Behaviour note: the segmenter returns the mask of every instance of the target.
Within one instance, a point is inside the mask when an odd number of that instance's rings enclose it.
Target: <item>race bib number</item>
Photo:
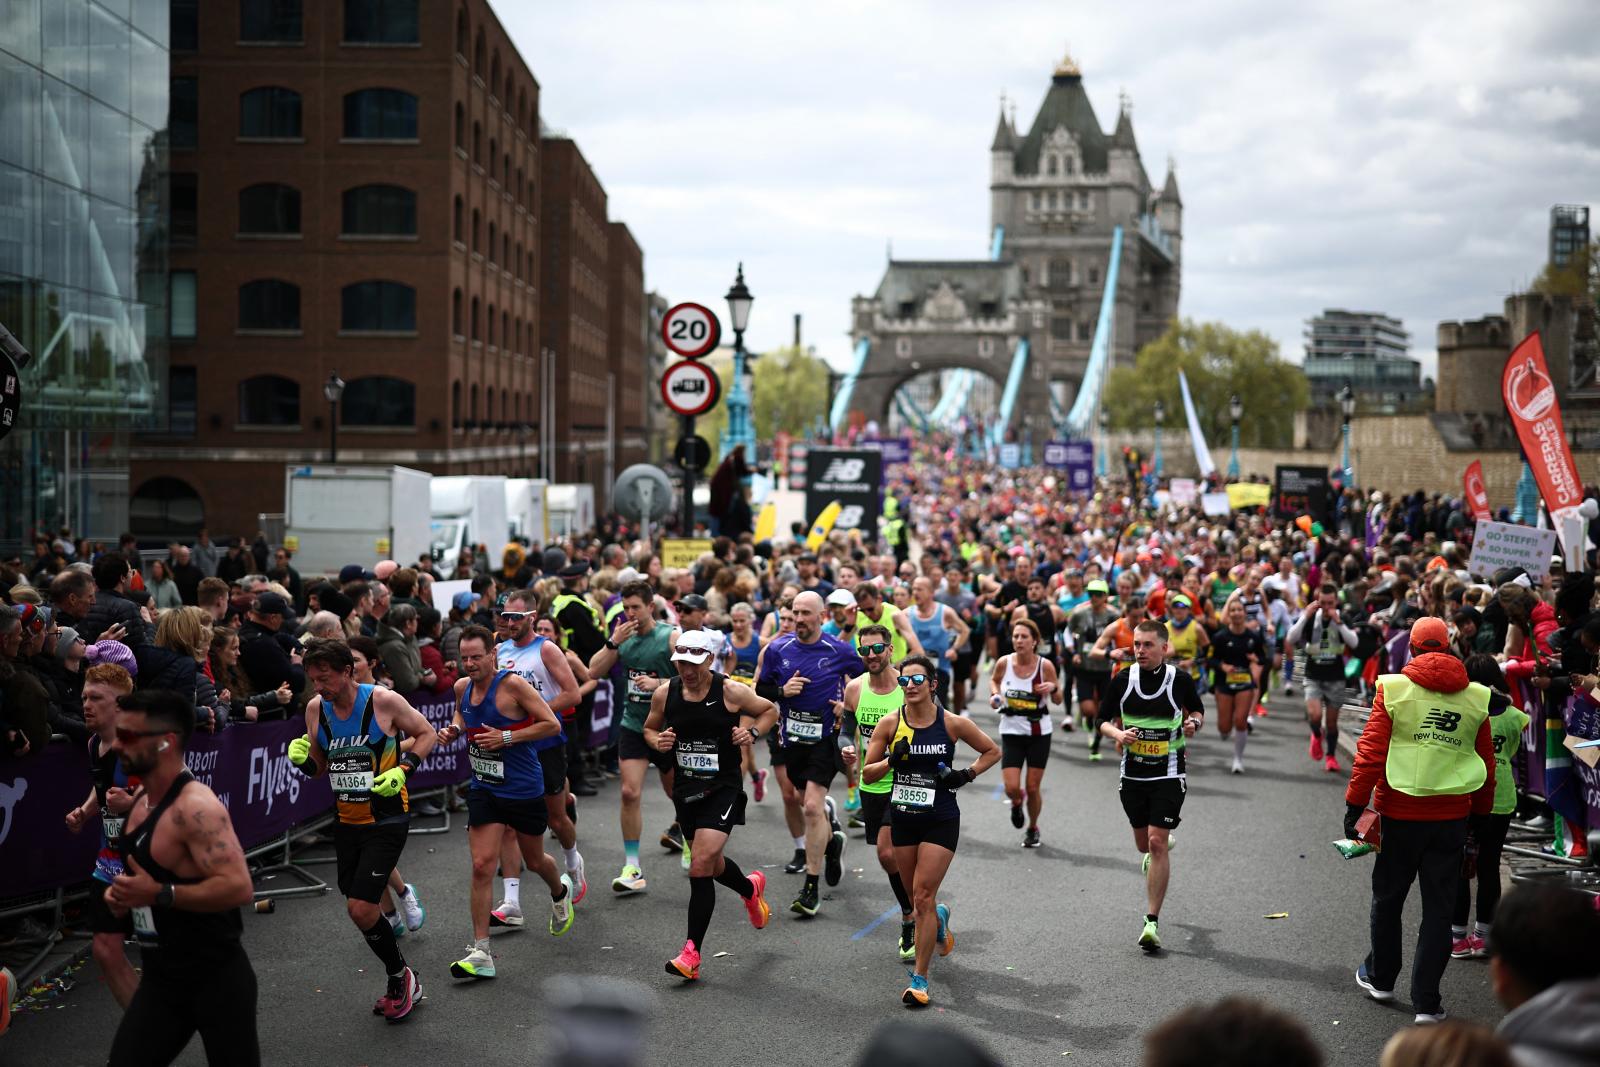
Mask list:
[[[1005,709],[1008,714],[1034,716],[1040,713],[1040,703],[1037,697],[1031,692],[1019,690],[1008,690],[1004,693]]]
[[[656,676],[649,672],[629,671],[629,699],[649,701],[653,693],[653,687],[645,683],[656,680]]]
[[[115,845],[121,838],[125,822],[124,816],[103,815],[102,820],[103,832],[108,845]]]
[[[823,732],[823,726],[821,720],[805,720],[791,717],[786,720],[785,731],[788,740],[804,743],[814,743],[821,740]]]
[[[749,674],[739,673],[729,674],[729,680],[749,686],[753,686],[754,682],[754,676]]]
[[[330,785],[335,792],[346,796],[371,794],[374,776],[370,770],[352,770],[338,771],[329,772]]]
[[[1246,685],[1252,683],[1252,675],[1247,671],[1230,671],[1225,674],[1224,680],[1227,685]]]
[[[676,754],[678,767],[692,774],[703,774],[714,775],[719,771],[719,758],[716,752],[702,752],[688,751],[680,748]]]
[[[506,781],[504,756],[499,750],[491,751],[485,750],[474,744],[469,744],[469,760],[474,777],[486,784],[502,784]]]
[[[925,779],[919,778],[909,781],[902,775],[898,775],[894,783],[891,798],[893,804],[898,808],[909,810],[922,810],[931,809],[934,799],[934,788],[929,784],[924,784]]]
[[[1130,752],[1135,756],[1150,757],[1164,757],[1169,754],[1170,742],[1166,740],[1136,740],[1128,746]]]
[[[145,938],[153,938],[157,936],[157,931],[153,919],[152,907],[135,907],[129,910],[135,934]]]

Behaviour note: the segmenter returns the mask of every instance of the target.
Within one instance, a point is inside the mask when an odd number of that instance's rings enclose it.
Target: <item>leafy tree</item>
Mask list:
[[[1113,427],[1128,430],[1148,429],[1152,425],[1154,403],[1159,399],[1164,406],[1166,428],[1175,429],[1186,425],[1177,371],[1185,372],[1204,437],[1213,445],[1230,439],[1229,399],[1235,393],[1242,399],[1241,444],[1250,447],[1291,447],[1294,413],[1308,405],[1309,385],[1302,369],[1282,359],[1275,341],[1259,331],[1239,332],[1219,323],[1197,323],[1188,319],[1174,322],[1162,336],[1139,351],[1133,365],[1114,368],[1108,378],[1103,401]]]
[[[752,411],[757,442],[770,445],[776,433],[782,431],[798,437],[803,435],[820,414],[825,417],[828,394],[828,366],[822,359],[802,349],[789,346],[764,353],[749,363],[752,381]],[[718,405],[698,422],[697,432],[711,442],[714,451],[720,452],[720,437],[727,425],[726,399],[732,386],[732,358],[720,351],[710,361],[722,383],[723,393]]]

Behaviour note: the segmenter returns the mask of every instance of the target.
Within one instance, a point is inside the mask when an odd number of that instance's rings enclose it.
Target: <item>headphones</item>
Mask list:
[[[170,741],[164,740],[159,743],[157,751],[164,752],[170,747]]]

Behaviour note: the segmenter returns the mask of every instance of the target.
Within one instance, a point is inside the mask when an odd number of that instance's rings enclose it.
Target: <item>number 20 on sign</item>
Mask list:
[[[702,304],[685,302],[672,306],[663,317],[661,331],[663,340],[669,350],[686,359],[698,359],[711,352],[720,342],[720,324],[715,314]]]

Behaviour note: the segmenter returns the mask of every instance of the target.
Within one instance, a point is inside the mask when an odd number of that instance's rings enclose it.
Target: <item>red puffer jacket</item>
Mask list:
[[[1345,797],[1349,804],[1365,806],[1371,798],[1375,809],[1385,817],[1417,821],[1440,821],[1465,818],[1470,814],[1490,814],[1493,805],[1495,761],[1492,739],[1487,718],[1475,737],[1475,750],[1486,766],[1487,774],[1483,785],[1471,795],[1412,796],[1389,787],[1385,773],[1392,721],[1383,707],[1384,696],[1380,678],[1371,716],[1358,742],[1351,780]],[[1470,683],[1461,661],[1443,652],[1417,655],[1403,669],[1404,676],[1416,684],[1441,693],[1456,693]]]

